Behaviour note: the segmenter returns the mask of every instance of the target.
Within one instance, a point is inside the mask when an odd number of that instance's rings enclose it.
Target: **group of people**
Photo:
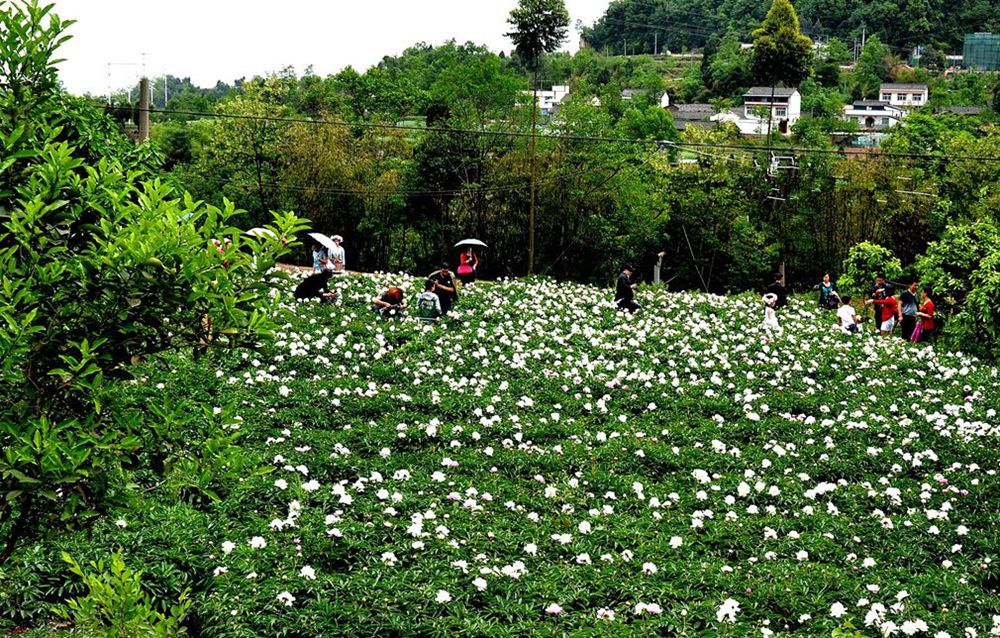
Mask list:
[[[323,246],[318,243],[314,243],[312,249],[313,269],[316,274],[326,270],[335,273],[341,273],[346,272],[346,252],[343,246],[343,238],[339,235],[332,235],[331,239],[334,245],[329,248]]]
[[[417,317],[426,322],[433,322],[448,314],[458,298],[458,287],[455,281],[455,277],[447,263],[443,263],[439,269],[426,278],[422,292],[416,296],[415,306]],[[404,313],[408,307],[404,291],[398,287],[392,287],[372,299],[372,310],[384,317],[390,317]]]
[[[868,290],[863,305],[873,307],[875,330],[882,336],[892,336],[898,326],[904,340],[920,343],[929,341],[935,332],[935,304],[932,297],[933,292],[930,287],[920,287],[919,282],[912,280],[897,298],[895,285],[887,281],[883,274],[879,274],[873,287]],[[847,295],[842,296],[838,294],[828,272],[815,288],[819,293],[818,303],[821,308],[835,310],[837,325],[844,333],[860,333],[862,318],[852,304],[852,298]],[[787,305],[787,291],[783,274],[776,272],[773,281],[768,287],[763,299],[765,304],[764,328],[770,330],[780,330],[776,311]]]

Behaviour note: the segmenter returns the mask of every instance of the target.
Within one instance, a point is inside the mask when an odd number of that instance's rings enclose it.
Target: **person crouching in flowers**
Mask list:
[[[400,315],[406,310],[406,304],[403,289],[396,287],[391,287],[383,294],[372,299],[372,309],[384,318]]]
[[[781,328],[777,318],[775,307],[779,299],[777,294],[773,293],[766,293],[763,298],[765,305],[765,312],[763,324],[763,328],[769,332],[781,332]]]
[[[897,324],[902,319],[901,308],[894,294],[894,290],[887,290],[884,294],[884,298],[878,298],[866,300],[864,304],[869,305],[874,304],[882,310],[882,323],[878,328],[882,337],[891,335]],[[879,316],[878,311],[875,316]]]

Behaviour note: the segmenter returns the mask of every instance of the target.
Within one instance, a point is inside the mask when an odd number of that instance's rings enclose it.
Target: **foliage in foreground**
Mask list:
[[[137,150],[97,110],[58,91],[54,55],[67,25],[36,2],[6,4],[0,13],[6,69],[0,100],[0,282],[0,565],[28,538],[36,538],[62,526],[82,526],[113,503],[127,501],[130,481],[127,471],[142,467],[170,441],[163,424],[149,422],[148,415],[120,415],[105,404],[108,387],[130,375],[130,366],[163,352],[195,347],[255,345],[266,335],[272,301],[261,277],[287,249],[282,238],[303,229],[294,214],[275,215],[265,236],[249,237],[233,226],[239,212],[228,201],[222,209],[205,205],[152,179],[156,159],[147,149]],[[212,237],[233,239],[216,249]]]

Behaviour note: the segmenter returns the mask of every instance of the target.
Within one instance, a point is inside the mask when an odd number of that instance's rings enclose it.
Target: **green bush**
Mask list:
[[[0,15],[4,85],[0,86],[0,228],[0,448],[0,564],[4,563],[23,539],[37,536],[58,525],[79,525],[127,496],[126,463],[158,445],[145,413],[119,414],[106,408],[106,390],[115,381],[128,378],[131,365],[165,351],[216,346],[255,346],[269,332],[272,301],[264,275],[289,246],[285,240],[303,227],[293,214],[276,214],[268,236],[249,237],[233,225],[240,212],[228,203],[222,208],[207,206],[154,180],[151,167],[156,157],[125,148],[130,144],[95,107],[59,93],[53,57],[67,25],[35,2],[8,4]],[[210,455],[225,453],[217,440]],[[228,238],[218,249],[212,238]]]
[[[929,245],[926,252],[916,263],[923,284],[931,286],[938,297],[955,307],[956,313],[949,319],[946,329],[959,347],[982,356],[1000,356],[1000,275],[1000,228],[992,220],[949,227],[942,239]]]
[[[838,287],[841,291],[856,294],[860,292],[873,283],[878,274],[883,274],[890,281],[897,279],[904,273],[899,259],[893,256],[891,251],[879,245],[868,242],[863,242],[852,247],[843,263],[842,274],[838,281]]]
[[[102,559],[89,565],[97,573],[89,573],[65,551],[62,558],[70,567],[70,571],[81,578],[87,590],[86,595],[71,600],[54,610],[57,615],[72,621],[80,635],[108,638],[178,638],[187,634],[182,624],[191,604],[187,592],[182,593],[177,603],[171,606],[166,613],[156,610],[154,599],[142,589],[142,572],[128,570],[120,553],[113,553],[107,566]]]

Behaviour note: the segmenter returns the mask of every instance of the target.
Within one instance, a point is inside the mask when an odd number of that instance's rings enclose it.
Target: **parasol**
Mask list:
[[[465,239],[455,244],[455,248],[467,246],[472,246],[485,248],[489,247],[485,243],[477,239]]]

